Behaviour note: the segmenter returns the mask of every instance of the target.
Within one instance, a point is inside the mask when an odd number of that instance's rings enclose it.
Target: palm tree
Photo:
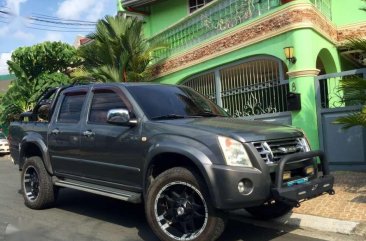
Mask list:
[[[350,128],[354,126],[359,126],[366,127],[366,80],[359,77],[355,77],[350,79],[344,79],[340,81],[340,89],[343,94],[343,99],[346,104],[357,105],[362,105],[361,112],[355,112],[345,117],[338,118],[334,123],[338,124],[342,124],[344,129]],[[352,49],[357,49],[366,52],[366,39],[350,39],[346,46],[347,48]]]
[[[151,69],[149,65],[154,58],[154,52],[164,46],[161,44],[150,43],[143,35],[143,23],[135,18],[128,18],[126,19],[121,16],[106,16],[105,19],[98,21],[95,32],[87,36],[92,40],[90,43],[79,48],[79,55],[84,59],[84,63],[83,67],[76,71],[75,78],[77,80],[84,79],[95,80],[103,82],[115,82],[138,81],[149,79],[151,76]]]

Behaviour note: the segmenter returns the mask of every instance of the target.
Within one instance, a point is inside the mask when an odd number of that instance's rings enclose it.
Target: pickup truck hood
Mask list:
[[[192,131],[197,130],[205,131],[210,133],[214,133],[218,135],[229,136],[233,137],[243,142],[247,142],[277,139],[290,138],[294,138],[303,136],[302,131],[293,127],[265,122],[263,121],[251,121],[239,119],[215,117],[216,118],[193,118],[173,120],[169,120],[159,121],[169,125],[180,127],[188,128],[192,128]],[[175,129],[179,131],[179,128]]]

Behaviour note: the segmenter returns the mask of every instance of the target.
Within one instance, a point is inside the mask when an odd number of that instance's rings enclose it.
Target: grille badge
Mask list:
[[[284,154],[297,152],[300,148],[296,147],[279,147],[277,150]]]

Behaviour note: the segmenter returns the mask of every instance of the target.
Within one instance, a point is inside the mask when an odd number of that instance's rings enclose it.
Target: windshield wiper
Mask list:
[[[181,119],[186,118],[186,116],[174,114],[168,114],[166,115],[158,116],[150,118],[153,120],[157,120],[172,119]]]
[[[206,111],[204,112],[198,113],[197,116],[208,117],[225,117],[222,115],[216,114],[212,112],[207,111],[206,113]]]

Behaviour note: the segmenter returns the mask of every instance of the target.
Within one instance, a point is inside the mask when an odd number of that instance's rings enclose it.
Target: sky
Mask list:
[[[93,23],[106,15],[115,15],[117,12],[116,0],[0,0],[0,75],[8,74],[8,69],[6,62],[10,57],[12,51],[19,47],[25,46],[29,46],[46,41],[60,41],[73,44],[78,35],[84,36],[94,29]],[[76,23],[80,23],[83,25],[61,24],[53,24],[56,22]],[[3,14],[4,11],[9,14]]]

